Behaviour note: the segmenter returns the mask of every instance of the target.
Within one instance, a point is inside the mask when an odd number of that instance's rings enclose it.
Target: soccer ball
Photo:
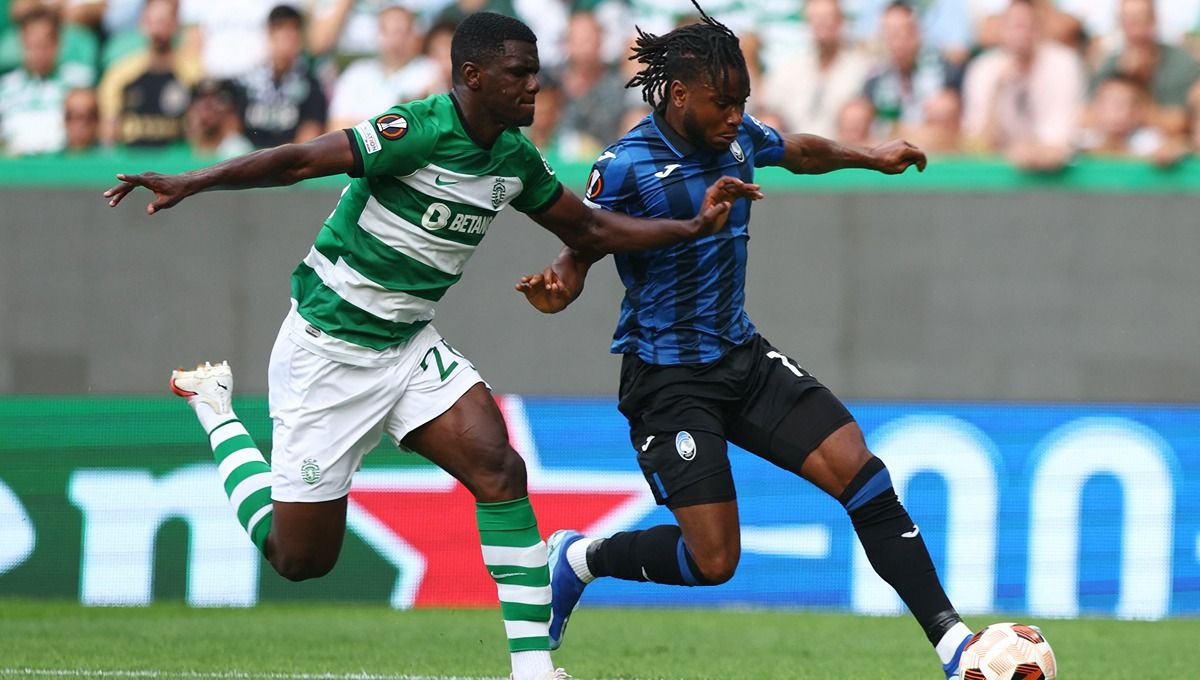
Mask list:
[[[962,653],[959,669],[961,680],[1055,680],[1057,671],[1054,653],[1038,628],[1016,623],[996,623],[988,626],[976,633],[967,643]]]

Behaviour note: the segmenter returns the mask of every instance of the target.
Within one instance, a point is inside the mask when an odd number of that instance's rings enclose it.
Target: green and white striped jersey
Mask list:
[[[508,205],[528,214],[542,211],[561,195],[562,187],[535,146],[516,129],[505,130],[489,150],[473,141],[450,94],[440,94],[399,105],[348,130],[358,165],[332,214],[327,218],[309,253],[294,271],[290,288],[295,304],[290,333],[299,343],[328,358],[358,365],[383,365],[399,356],[406,341],[433,319],[435,304],[460,277],[465,266],[498,212]]]

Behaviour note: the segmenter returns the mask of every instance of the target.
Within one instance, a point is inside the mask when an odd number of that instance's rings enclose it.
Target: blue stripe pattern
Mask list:
[[[646,363],[662,365],[712,363],[728,350],[749,340],[757,331],[744,310],[750,201],[740,200],[733,206],[726,227],[717,234],[655,250],[614,255],[619,275],[626,290],[611,350],[615,353],[635,353]],[[755,168],[780,162],[784,143],[779,133],[746,115],[735,145],[723,153],[694,148],[670,129],[661,115],[651,114],[602,154],[593,169],[586,193],[588,200],[604,208],[640,217],[686,219],[698,214],[706,188],[725,174],[753,182]]]
[[[677,549],[676,551],[678,564],[681,575],[685,583],[690,586],[697,586],[702,585],[692,572],[688,564],[687,557],[687,550],[683,538],[679,537],[677,544]]]
[[[868,480],[858,492],[845,504],[845,508],[848,512],[853,511],[860,507],[889,489],[893,486],[888,469],[885,467],[878,472]]]

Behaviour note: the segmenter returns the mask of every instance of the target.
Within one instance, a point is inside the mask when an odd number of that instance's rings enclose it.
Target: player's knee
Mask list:
[[[290,554],[285,551],[278,551],[271,556],[269,561],[277,573],[288,580],[295,582],[322,577],[328,574],[336,563],[338,557],[314,554]]]
[[[526,469],[524,461],[513,449],[506,444],[480,457],[480,464],[467,485],[479,502],[498,502],[515,499],[526,495]]]
[[[740,551],[736,549],[722,549],[702,557],[693,555],[693,559],[700,572],[700,580],[703,585],[720,585],[730,580],[734,575],[740,559]]]

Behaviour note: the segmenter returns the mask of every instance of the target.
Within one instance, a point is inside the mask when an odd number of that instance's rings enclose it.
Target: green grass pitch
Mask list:
[[[90,608],[55,602],[0,599],[0,678],[149,678],[307,680],[428,680],[507,677],[508,665],[498,613],[486,610],[434,610],[394,611],[381,606],[318,604],[263,605],[252,609],[190,609],[180,605],[157,605],[146,608]],[[937,661],[913,620],[906,617],[886,618],[824,613],[695,609],[671,610],[597,608],[578,611],[563,649],[555,654],[556,663],[581,679],[776,679],[831,678],[896,680],[940,678]],[[1056,652],[1064,680],[1177,680],[1200,677],[1200,619],[1153,622],[1098,620],[1026,620],[1042,627]],[[999,619],[971,617],[968,621],[974,628]]]

